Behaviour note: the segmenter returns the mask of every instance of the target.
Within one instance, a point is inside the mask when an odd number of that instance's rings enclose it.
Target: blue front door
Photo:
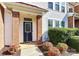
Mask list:
[[[32,41],[32,22],[31,21],[27,21],[23,23],[24,31],[24,42]]]

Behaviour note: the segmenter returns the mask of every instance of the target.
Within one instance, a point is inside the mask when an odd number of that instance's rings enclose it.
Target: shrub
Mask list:
[[[68,45],[64,43],[58,43],[57,48],[62,52],[63,51],[67,51],[68,47]]]
[[[79,30],[77,30],[75,34],[78,36],[79,36]]]
[[[52,43],[57,44],[58,42],[63,43],[64,43],[68,40],[70,36],[77,36],[75,35],[79,36],[79,29],[77,28],[49,28],[48,33],[49,39]]]
[[[48,56],[59,56],[60,54],[60,53],[59,49],[55,47],[51,47],[50,49],[49,47]]]
[[[79,29],[77,28],[66,28],[66,30],[69,36],[73,36],[78,35],[79,31],[78,33]]]
[[[53,44],[50,42],[44,42],[42,46],[43,49],[45,50],[49,50],[49,47],[53,47]]]
[[[75,50],[79,52],[79,36],[71,36],[69,40],[68,38],[67,44],[71,47],[75,49],[77,49]]]
[[[67,34],[67,30],[62,28],[61,29],[59,28],[53,28],[48,30],[49,41],[50,41],[55,44],[60,43],[58,42],[63,42],[61,43],[66,42],[67,38],[68,40],[69,35]]]

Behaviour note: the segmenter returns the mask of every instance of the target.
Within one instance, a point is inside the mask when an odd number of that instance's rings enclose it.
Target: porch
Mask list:
[[[4,41],[4,45],[2,42],[3,46],[4,46],[8,47],[12,45],[20,46],[19,45],[20,43],[24,43],[25,41],[25,43],[29,41],[33,41],[37,43],[39,40],[42,40],[42,31],[43,33],[42,28],[42,19],[43,13],[47,12],[47,10],[31,5],[22,3],[3,3],[4,7],[3,5],[4,13],[4,25],[3,23],[4,27],[4,36],[3,34],[4,38],[5,39],[1,39]]]

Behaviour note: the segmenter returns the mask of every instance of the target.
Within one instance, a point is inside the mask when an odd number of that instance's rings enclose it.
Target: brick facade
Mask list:
[[[69,16],[71,17],[68,17],[68,26],[69,28],[73,28],[73,16]]]
[[[12,44],[15,45],[19,45],[19,12],[12,12],[13,16],[12,14],[13,20],[13,35],[12,38],[13,36],[12,40]]]
[[[79,19],[77,20],[75,20],[75,27],[78,28],[79,28]]]
[[[79,5],[78,5],[74,7],[74,11],[77,13],[79,13]],[[79,28],[79,19],[76,20],[75,18],[75,27],[78,28]]]
[[[36,27],[37,25],[37,41],[41,41],[42,31],[42,16],[39,15],[35,18],[37,18],[36,21],[37,19],[36,25],[37,23]]]
[[[74,7],[74,12],[79,13],[79,5],[78,5]]]

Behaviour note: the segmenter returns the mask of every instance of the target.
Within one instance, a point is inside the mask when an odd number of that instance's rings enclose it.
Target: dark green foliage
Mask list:
[[[72,36],[68,39],[67,43],[69,46],[75,49],[79,52],[79,36]]]
[[[77,28],[50,28],[48,31],[49,40],[53,43],[56,44],[59,42],[63,42],[62,43],[67,41],[70,36],[72,36],[79,35],[79,29]]]
[[[49,39],[53,44],[58,44],[56,43],[63,42],[61,43],[66,42],[67,38],[68,40],[69,35],[67,33],[66,29],[56,28],[51,28],[53,29],[49,29],[48,33]]]

